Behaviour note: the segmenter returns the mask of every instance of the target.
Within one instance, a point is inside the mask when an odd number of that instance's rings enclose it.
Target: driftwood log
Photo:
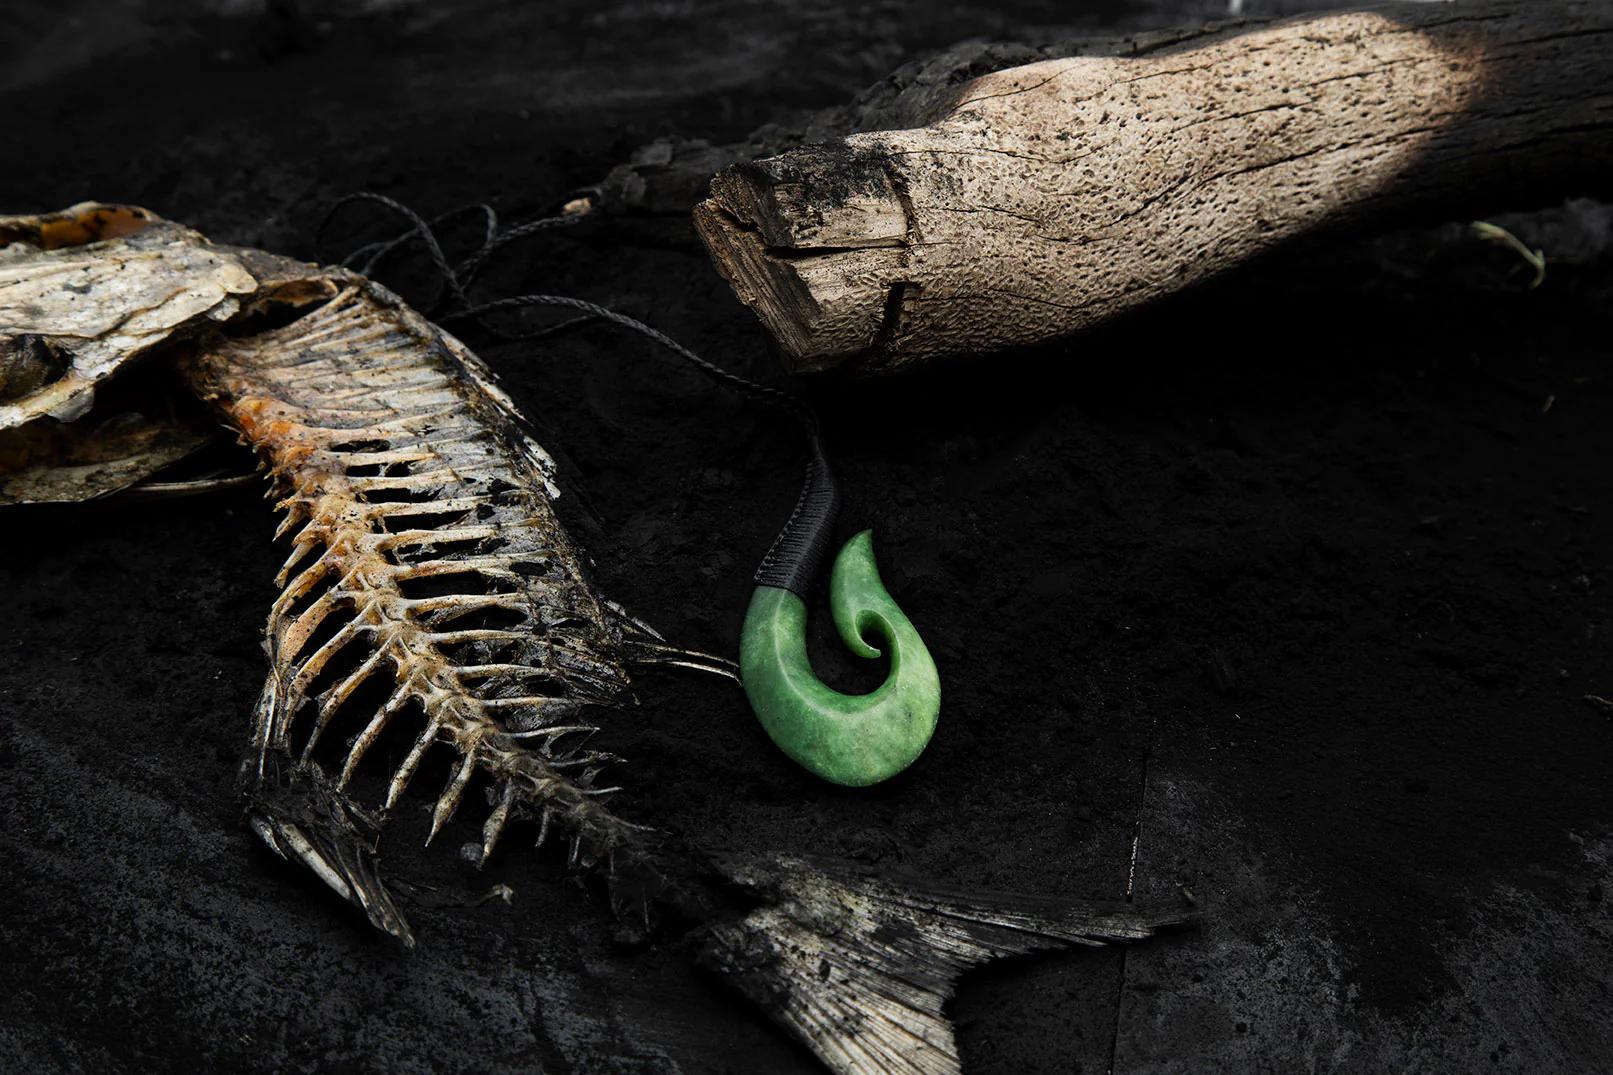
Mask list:
[[[891,371],[941,355],[990,351],[1065,335],[1178,290],[1305,236],[1365,227],[1381,230],[1431,213],[1441,221],[1524,197],[1541,201],[1600,190],[1613,172],[1613,7],[1600,0],[1542,0],[1529,4],[1484,2],[1402,4],[1162,38],[1131,55],[1065,57],[999,70],[955,86],[930,86],[895,103],[908,128],[860,132],[719,171],[694,218],[718,268],[774,334],[791,369]]]

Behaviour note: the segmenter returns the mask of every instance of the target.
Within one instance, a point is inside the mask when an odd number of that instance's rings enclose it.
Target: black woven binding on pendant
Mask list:
[[[759,565],[753,580],[759,585],[785,589],[803,598],[818,574],[829,548],[840,503],[839,490],[818,435],[815,431],[810,437],[811,456],[802,492],[788,520]]]

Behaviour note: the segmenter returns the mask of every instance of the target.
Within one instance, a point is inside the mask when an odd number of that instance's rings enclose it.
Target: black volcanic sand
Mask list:
[[[927,637],[946,681],[943,724],[914,769],[872,792],[817,784],[774,751],[730,684],[695,676],[643,675],[639,708],[614,716],[608,744],[626,754],[624,812],[706,843],[840,855],[957,884],[1119,899],[1133,873],[1137,901],[1200,907],[1205,926],[1136,948],[1017,959],[968,976],[953,1010],[970,1071],[1588,1071],[1608,1057],[1613,717],[1582,698],[1613,693],[1613,398],[1607,321],[1552,286],[1522,297],[1417,298],[1274,286],[1319,267],[1320,251],[1068,343],[880,384],[812,384],[847,491],[843,530],[874,526],[886,581]],[[810,1056],[699,970],[675,939],[633,949],[616,942],[602,900],[515,833],[480,875],[456,856],[481,819],[468,808],[436,847],[419,849],[435,775],[427,773],[384,850],[397,872],[443,886],[512,885],[514,902],[413,912],[421,946],[405,954],[244,831],[232,782],[264,666],[259,637],[279,557],[265,505],[249,491],[177,503],[11,511],[5,516],[0,684],[1,1067],[8,1071],[777,1072],[814,1070]],[[809,13],[738,3],[562,5],[558,14],[432,9],[324,25],[283,15],[158,20],[66,2],[13,17],[0,207],[25,212],[93,197],[142,203],[224,239],[310,256],[314,224],[339,193],[377,188],[432,213],[487,196],[513,215],[539,208],[664,133],[732,139],[781,109],[833,103],[914,53],[969,35],[1037,35],[1072,16],[1059,5],[835,5]],[[683,644],[731,653],[754,564],[794,499],[803,458],[797,433],[630,338],[593,328],[539,345],[481,348],[573,479],[567,510],[606,591]],[[642,316],[730,367],[776,377],[766,337],[708,267],[683,218],[617,222],[525,249],[490,284],[584,295]],[[1196,5],[1113,5],[1082,24],[1163,23]],[[815,654],[838,683],[869,683],[819,624]]]

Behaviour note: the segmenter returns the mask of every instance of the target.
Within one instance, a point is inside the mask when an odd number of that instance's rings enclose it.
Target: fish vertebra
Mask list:
[[[433,811],[432,836],[453,816],[477,771],[492,779],[494,804],[483,827],[482,856],[490,855],[506,823],[519,816],[553,822],[572,839],[575,857],[607,856],[632,828],[606,808],[596,771],[607,758],[580,745],[596,728],[579,715],[583,706],[613,703],[627,690],[623,635],[639,630],[596,595],[551,504],[553,462],[525,432],[519,415],[468,350],[374,283],[338,270],[314,276],[330,297],[287,326],[203,347],[180,365],[190,382],[263,457],[293,550],[276,581],[283,593],[271,608],[266,640],[272,669],[255,716],[255,781],[313,779],[314,751],[341,710],[365,684],[381,679],[386,687],[341,760],[333,791],[342,795],[370,748],[393,722],[410,720],[413,745],[391,776],[381,812],[394,809],[432,744],[446,741],[459,757]],[[271,844],[308,862],[294,817],[264,809]],[[367,905],[375,924],[407,938],[407,927],[386,908]],[[328,881],[344,872],[329,860],[314,864]]]

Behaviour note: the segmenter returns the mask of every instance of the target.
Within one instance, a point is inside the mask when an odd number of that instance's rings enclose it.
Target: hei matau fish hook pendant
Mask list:
[[[824,551],[839,499],[827,465],[815,436],[814,457],[800,504],[762,564],[741,633],[740,678],[750,704],[770,737],[792,759],[821,778],[841,785],[866,786],[886,780],[907,768],[925,748],[936,726],[940,704],[940,683],[936,666],[918,632],[882,584],[874,558],[871,531],[862,531],[845,544],[834,561],[830,582],[830,610],[841,639],[852,652],[867,659],[881,656],[870,635],[889,651],[890,669],[882,685],[869,694],[847,695],[826,685],[814,674],[805,648],[806,595]]]
[[[884,588],[875,564],[870,531],[863,531],[846,543],[835,560],[830,581],[830,611],[841,638],[851,651],[865,658],[879,658],[882,650],[868,643],[872,634],[890,651],[890,670],[883,684],[871,693],[848,696],[820,682],[811,668],[805,645],[806,606],[802,598],[784,587],[761,585],[754,591],[741,634],[740,655],[741,679],[749,702],[772,740],[794,760],[827,781],[862,787],[886,780],[909,766],[925,748],[936,725],[940,703],[940,683],[936,666],[917,630]]]

